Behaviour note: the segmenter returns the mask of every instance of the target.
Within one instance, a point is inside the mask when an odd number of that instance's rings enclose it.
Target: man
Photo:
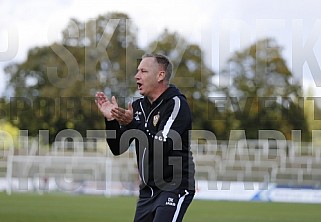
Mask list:
[[[135,77],[138,90],[143,97],[133,102],[128,104],[128,109],[119,108],[114,95],[110,100],[101,92],[96,93],[96,102],[100,111],[105,116],[106,130],[115,130],[116,134],[107,138],[108,145],[114,155],[119,155],[127,150],[132,140],[135,140],[137,161],[141,182],[139,196],[134,221],[145,222],[161,222],[182,221],[184,215],[194,196],[195,185],[194,176],[195,168],[190,150],[189,133],[192,124],[191,113],[186,99],[175,86],[169,84],[172,72],[172,65],[168,58],[162,55],[156,54],[145,54],[142,58],[137,70]]]

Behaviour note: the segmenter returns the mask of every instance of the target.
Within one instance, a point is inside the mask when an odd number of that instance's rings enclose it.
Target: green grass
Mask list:
[[[135,209],[136,197],[114,197],[108,198],[101,196],[72,195],[58,194],[48,194],[40,195],[27,193],[21,194],[14,194],[8,197],[5,193],[0,193],[0,222],[58,222],[86,222],[90,221],[97,222],[121,222],[132,221]],[[315,222],[320,221],[321,215],[321,205],[317,204],[300,204],[278,203],[244,202],[208,201],[194,200],[191,205],[186,215],[184,222],[281,222]]]

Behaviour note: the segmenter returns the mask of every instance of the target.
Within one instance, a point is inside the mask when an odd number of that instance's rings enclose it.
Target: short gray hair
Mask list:
[[[168,82],[169,81],[172,75],[173,69],[173,65],[171,61],[165,55],[159,54],[158,54],[147,53],[142,56],[142,60],[144,58],[152,57],[155,58],[158,64],[162,66],[165,72],[165,78]]]

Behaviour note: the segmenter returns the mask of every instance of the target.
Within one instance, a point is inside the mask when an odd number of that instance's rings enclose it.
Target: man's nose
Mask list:
[[[138,71],[135,75],[135,78],[136,80],[140,78],[139,76],[140,76]]]

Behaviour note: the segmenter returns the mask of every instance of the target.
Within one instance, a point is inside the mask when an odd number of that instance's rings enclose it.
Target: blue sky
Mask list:
[[[204,57],[207,64],[212,67],[215,72],[219,71],[220,67],[233,51],[243,48],[263,37],[270,37],[275,38],[278,44],[283,47],[283,55],[295,75],[302,80],[302,85],[305,89],[312,88],[315,96],[321,96],[321,85],[316,78],[321,75],[320,67],[321,61],[321,25],[320,2],[316,0],[194,0],[164,0],[160,1],[142,0],[76,0],[49,0],[45,1],[37,0],[0,0],[0,95],[4,93],[6,82],[2,71],[3,67],[12,62],[22,62],[26,57],[28,49],[38,46],[47,45],[55,41],[59,41],[61,32],[71,17],[84,21],[95,18],[100,14],[115,11],[127,13],[133,20],[134,24],[138,27],[139,43],[142,47],[157,36],[165,28],[179,33],[191,42],[199,43],[203,49]]]

